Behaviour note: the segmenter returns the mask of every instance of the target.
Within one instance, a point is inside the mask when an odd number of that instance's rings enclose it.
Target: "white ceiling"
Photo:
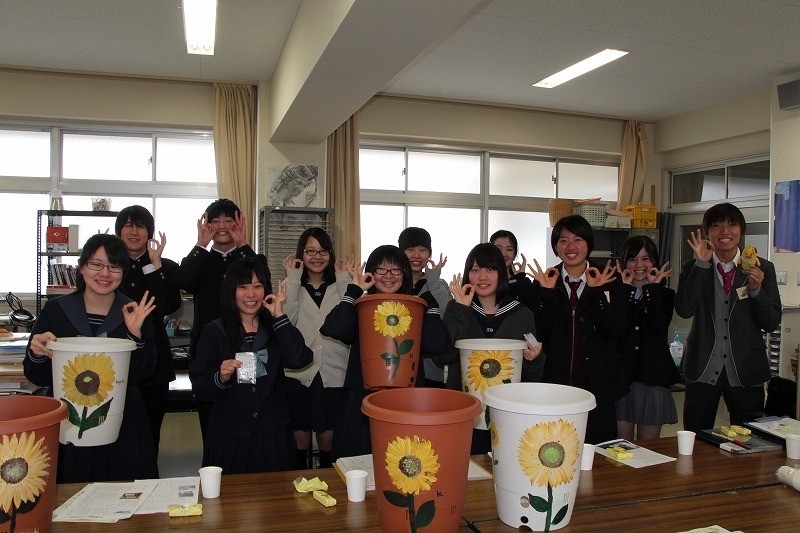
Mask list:
[[[444,22],[437,38],[422,37],[426,42],[414,42],[415,32],[407,32],[408,49],[415,59],[396,68],[374,92],[555,110],[652,121],[700,109],[769,88],[775,76],[800,71],[800,0],[449,0],[448,9],[458,4],[458,23]],[[253,83],[270,80],[292,29],[298,9],[325,10],[333,0],[307,0],[302,9],[300,0],[220,0],[215,57],[186,55],[179,0],[0,0],[0,66],[113,75]],[[631,54],[603,68],[554,89],[537,89],[530,84],[605,48],[625,49]],[[349,35],[345,42],[357,56],[391,54],[395,59],[402,44],[394,40],[390,51],[381,50],[381,35]],[[397,17],[390,9],[375,9],[376,1],[395,8],[400,0],[352,0],[353,8],[386,26],[392,19],[377,21],[375,17]],[[326,76],[310,76],[302,90],[324,94],[336,69],[324,64]],[[351,70],[339,34],[336,59],[342,70]],[[425,20],[425,3],[417,1],[398,5],[416,10],[417,21]],[[328,105],[336,105],[337,97],[329,97]],[[356,108],[341,110],[348,117]]]

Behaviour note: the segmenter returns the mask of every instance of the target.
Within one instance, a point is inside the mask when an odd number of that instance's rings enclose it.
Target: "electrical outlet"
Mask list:
[[[777,284],[780,285],[786,285],[787,283],[787,272],[785,271],[776,271],[776,276]]]

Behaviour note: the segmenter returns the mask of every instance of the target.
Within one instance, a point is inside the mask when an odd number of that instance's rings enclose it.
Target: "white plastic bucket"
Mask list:
[[[517,383],[489,389],[483,397],[490,410],[491,432],[494,463],[493,468],[498,515],[501,521],[515,528],[526,526],[535,531],[549,531],[562,528],[568,524],[573,510],[580,474],[580,467],[588,413],[596,404],[594,395],[582,389],[562,385],[541,383]]]
[[[66,401],[68,409],[68,418],[61,423],[59,439],[61,443],[84,447],[110,444],[117,440],[125,405],[130,356],[136,345],[132,340],[100,337],[73,337],[60,339],[48,343],[47,347],[53,351],[52,366],[54,397]]]
[[[482,405],[482,411],[474,420],[473,427],[482,430],[488,430],[487,413],[484,397],[485,391],[494,386],[509,383],[517,383],[521,381],[523,357],[522,352],[526,345],[526,341],[509,339],[476,338],[457,340],[454,346],[460,350],[461,378],[464,391],[478,398]]]

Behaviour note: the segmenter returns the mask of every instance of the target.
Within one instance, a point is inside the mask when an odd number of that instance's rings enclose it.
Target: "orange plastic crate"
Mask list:
[[[623,207],[623,211],[627,213],[634,221],[639,220],[656,221],[657,217],[657,208],[655,204],[636,204],[634,205],[627,205]],[[641,226],[644,227],[652,227],[650,226]]]

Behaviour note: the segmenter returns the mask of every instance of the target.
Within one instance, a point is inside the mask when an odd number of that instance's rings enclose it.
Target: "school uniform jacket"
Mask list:
[[[759,256],[764,278],[757,295],[739,299],[736,288],[746,287],[746,274],[737,265],[730,294],[729,315],[722,320],[728,320],[732,357],[728,362],[732,363],[742,386],[754,386],[767,382],[771,376],[763,332],[771,332],[778,328],[782,316],[781,302],[776,280],[774,264]],[[694,259],[683,264],[675,304],[675,309],[678,315],[684,318],[694,317],[683,357],[683,369],[687,379],[693,381],[699,380],[710,359],[716,339],[714,321],[716,271],[710,263],[699,263]]]
[[[635,296],[636,288],[631,285],[623,284],[623,289],[627,294],[628,316],[626,328],[620,343],[620,348],[627,377],[629,383],[640,382],[646,385],[667,387],[680,381],[680,376],[669,351],[668,338],[668,330],[674,307],[675,291],[659,284],[647,283],[642,288],[641,303],[644,309],[637,307]]]
[[[585,286],[577,304],[574,315],[570,305],[569,296],[561,276],[562,264],[555,266],[558,273],[555,288],[540,288],[540,315],[541,327],[539,339],[543,342],[543,349],[547,355],[543,376],[543,382],[570,384],[570,359],[573,347],[573,332],[580,339],[579,353],[586,371],[588,390],[594,394],[598,403],[614,402],[627,394],[629,389],[622,364],[621,355],[617,347],[625,328],[626,298],[618,293],[621,283],[612,283],[599,287]],[[611,297],[611,302],[606,298],[606,291]]]
[[[189,373],[194,394],[200,400],[213,402],[208,431],[236,437],[250,437],[256,434],[265,434],[289,424],[291,420],[291,412],[286,394],[283,367],[297,368],[310,364],[314,354],[308,349],[300,332],[291,325],[287,316],[283,315],[274,320],[271,332],[269,326],[260,324],[252,347],[241,346],[239,350],[233,349],[224,331],[221,319],[215,320],[205,326],[199,341],[197,359],[190,367]],[[267,350],[266,374],[257,378],[256,384],[238,384],[236,372],[225,384],[219,380],[220,365],[225,360],[234,359],[237,351],[257,353],[262,350]]]

